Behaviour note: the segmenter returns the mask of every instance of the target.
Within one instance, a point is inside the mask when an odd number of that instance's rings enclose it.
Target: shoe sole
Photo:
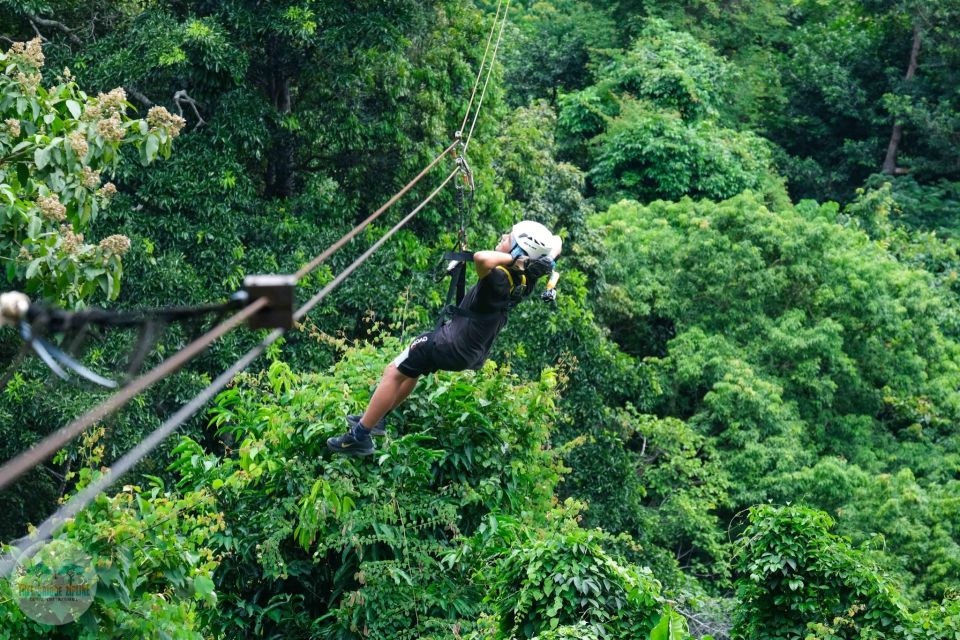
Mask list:
[[[374,447],[368,450],[364,449],[344,448],[332,445],[328,439],[327,446],[329,450],[334,453],[342,454],[357,457],[363,457],[371,455],[377,450]]]

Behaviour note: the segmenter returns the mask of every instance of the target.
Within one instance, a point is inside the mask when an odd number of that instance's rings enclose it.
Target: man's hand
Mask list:
[[[554,304],[556,303],[557,295],[557,289],[546,289],[541,296],[541,300],[544,302]]]

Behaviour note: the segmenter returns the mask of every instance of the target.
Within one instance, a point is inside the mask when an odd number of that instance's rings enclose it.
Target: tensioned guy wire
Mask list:
[[[202,352],[212,343],[248,319],[267,306],[268,302],[266,298],[260,298],[242,309],[230,318],[215,327],[153,369],[136,379],[109,398],[69,424],[52,433],[28,450],[0,466],[0,489],[4,488],[25,472],[37,465],[77,437],[87,429],[125,405],[134,397],[160,380],[177,371]]]
[[[327,249],[296,272],[295,277],[299,280],[309,274],[334,253],[345,245],[394,204],[435,167],[438,162],[453,150],[458,143],[454,142],[441,153],[412,180],[393,196],[382,206]]]

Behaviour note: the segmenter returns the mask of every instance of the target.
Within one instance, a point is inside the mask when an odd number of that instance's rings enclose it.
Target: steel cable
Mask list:
[[[260,298],[242,309],[230,318],[215,327],[153,369],[136,379],[109,398],[69,424],[54,432],[26,451],[0,466],[0,489],[4,488],[24,473],[38,464],[74,439],[88,428],[126,404],[134,397],[155,383],[180,369],[215,341],[267,306],[268,302],[266,298]]]
[[[8,576],[24,553],[39,542],[46,540],[55,532],[58,526],[81,511],[101,493],[105,491],[198,411],[238,375],[264,353],[268,347],[285,334],[285,330],[277,329],[268,334],[262,341],[233,364],[190,401],[171,416],[159,427],[123,456],[101,476],[79,492],[37,527],[34,532],[12,544],[20,553],[9,553],[0,559],[0,577]],[[432,193],[320,291],[296,311],[295,318],[300,320],[362,264],[388,240],[418,214],[459,172],[456,168]]]
[[[473,103],[484,69],[489,51],[499,18],[503,0],[499,0],[497,9],[486,45],[484,53],[471,94],[465,114],[459,130],[461,135],[469,118]]]
[[[463,147],[465,153],[468,147],[474,131],[487,89],[492,73],[507,21],[508,17],[511,0],[507,1],[497,41],[490,64],[488,68],[486,77],[475,114],[468,134]]]

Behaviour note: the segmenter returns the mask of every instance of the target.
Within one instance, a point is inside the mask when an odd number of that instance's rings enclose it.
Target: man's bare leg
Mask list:
[[[391,409],[392,412],[395,409],[407,399],[417,385],[419,378],[408,378],[403,383],[403,387],[394,405]]]
[[[361,419],[361,423],[366,427],[371,428],[392,410],[401,404],[410,394],[416,386],[418,379],[407,376],[401,373],[394,364],[390,364],[385,370],[380,382],[375,391]]]

